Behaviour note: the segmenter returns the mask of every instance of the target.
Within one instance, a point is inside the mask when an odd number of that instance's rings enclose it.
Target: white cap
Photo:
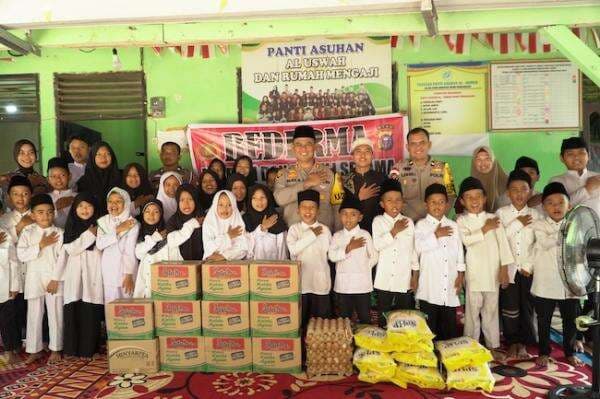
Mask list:
[[[349,152],[353,153],[356,148],[360,146],[365,145],[369,147],[373,151],[374,148],[371,140],[363,137],[356,140],[351,144],[351,151]]]

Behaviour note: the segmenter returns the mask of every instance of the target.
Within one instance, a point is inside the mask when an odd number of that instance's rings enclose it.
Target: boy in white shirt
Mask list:
[[[69,168],[67,161],[60,157],[56,157],[48,160],[48,181],[52,190],[49,194],[53,200],[55,209],[54,225],[64,229],[69,212],[75,196],[75,193],[68,187],[70,176]]]
[[[511,248],[514,260],[508,267],[509,286],[500,290],[500,305],[504,337],[509,347],[507,357],[524,359],[529,358],[525,347],[536,342],[535,333],[533,327],[533,303],[530,294],[532,279],[527,270],[534,241],[534,234],[531,224],[542,217],[539,212],[527,205],[532,187],[530,175],[522,170],[516,169],[509,174],[507,186],[507,195],[512,204],[499,208],[496,213],[505,229],[507,238]]]
[[[564,174],[551,178],[549,182],[557,182],[562,183],[570,197],[570,202],[571,206],[582,204],[592,208],[600,217],[600,174],[588,170],[589,154],[587,144],[583,138],[579,137],[572,137],[564,139],[561,145],[561,152],[560,157],[561,161],[568,169]]]
[[[21,271],[16,255],[15,245],[10,236],[4,229],[0,228],[0,315],[0,335],[2,339],[4,350],[7,355],[7,363],[10,364],[17,362],[17,355],[21,348],[21,334],[20,327],[17,322],[15,299],[22,290]],[[0,208],[3,206],[0,202]]]
[[[414,225],[411,219],[400,213],[404,205],[400,181],[393,179],[385,179],[381,186],[380,206],[384,209],[384,214],[375,217],[373,223],[373,240],[375,249],[379,252],[379,259],[374,284],[377,294],[380,325],[384,324],[383,313],[394,309],[415,309],[414,292],[417,288],[419,264],[414,245]]]
[[[565,187],[560,182],[548,183],[543,192],[543,203],[547,216],[534,222],[532,226],[535,236],[535,243],[530,266],[533,277],[531,292],[534,296],[534,302],[537,315],[539,339],[539,354],[535,364],[543,367],[547,366],[551,352],[550,341],[550,332],[552,317],[557,304],[562,318],[563,351],[568,362],[574,366],[581,366],[582,362],[573,353],[576,336],[575,318],[577,317],[579,308],[579,298],[572,295],[564,286],[560,273],[558,254],[560,243],[560,230],[564,222],[564,217],[570,208],[569,195]]]
[[[444,340],[459,337],[456,319],[456,310],[460,305],[459,294],[463,289],[465,267],[464,260],[464,249],[459,233],[457,224],[445,216],[449,205],[446,187],[441,184],[435,183],[428,186],[425,191],[425,202],[427,210],[427,216],[417,222],[415,229],[415,246],[419,259],[419,282],[416,297],[419,301],[420,310],[427,314],[427,323],[437,339]]]
[[[339,317],[346,317],[351,318],[354,311],[356,311],[360,324],[370,324],[370,300],[373,287],[371,270],[377,264],[378,254],[374,248],[372,238],[368,232],[360,228],[359,224],[362,219],[362,203],[353,193],[346,191],[339,209],[339,215],[343,229],[334,234],[329,250],[329,260],[336,263],[336,270],[334,291],[337,295],[340,312]]]
[[[301,261],[302,318],[302,326],[306,326],[310,317],[317,317],[328,318],[331,314],[331,304],[330,300],[331,280],[330,268],[327,257],[331,239],[331,234],[328,227],[316,220],[319,210],[320,195],[318,191],[310,189],[297,193],[298,211],[301,221],[290,226],[286,239],[291,259]]]
[[[504,228],[498,217],[485,211],[486,194],[481,182],[473,177],[468,177],[461,183],[459,195],[461,203],[465,208],[465,212],[458,217],[457,221],[463,243],[466,248],[466,281],[465,334],[478,341],[482,329],[487,347],[491,350],[496,361],[504,360],[505,356],[499,351],[500,347],[499,312],[498,308],[499,296],[499,286],[506,288],[509,282],[508,265],[514,261]]]
[[[55,361],[61,359],[63,323],[63,298],[61,268],[57,267],[59,261],[64,260],[62,253],[63,230],[53,225],[54,213],[54,205],[50,196],[46,194],[38,194],[33,197],[31,203],[31,216],[35,223],[26,227],[22,232],[17,245],[17,255],[19,260],[26,263],[26,269],[24,296],[27,301],[27,317],[26,352],[30,354],[27,363],[32,363],[42,356],[43,344],[42,326],[45,307],[47,311],[50,343],[48,347],[52,352],[48,361]]]

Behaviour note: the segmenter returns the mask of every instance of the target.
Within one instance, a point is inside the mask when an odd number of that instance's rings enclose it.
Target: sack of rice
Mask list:
[[[491,352],[475,340],[469,337],[459,337],[453,339],[436,342],[435,346],[440,354],[441,360],[446,369],[451,371],[470,366],[479,366],[493,360]]]
[[[495,381],[488,364],[482,364],[484,365],[467,367],[452,371],[448,370],[447,375],[446,384],[448,389],[452,389],[452,388],[463,391],[472,391],[480,389],[484,390],[486,392],[492,392],[494,387]]]
[[[391,381],[396,384],[406,389],[408,383],[424,389],[445,389],[445,382],[438,368],[432,367],[425,367],[406,364],[402,363],[398,363],[395,374]]]
[[[423,313],[413,310],[399,310],[386,313],[387,323],[387,341],[392,349],[397,352],[407,352],[411,353],[420,352],[433,352],[434,348],[432,341],[435,335],[431,331],[428,326]]]

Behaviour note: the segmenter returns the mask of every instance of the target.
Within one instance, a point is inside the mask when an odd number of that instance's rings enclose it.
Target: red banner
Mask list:
[[[216,157],[224,161],[228,168],[232,167],[234,160],[241,155],[246,155],[253,159],[259,181],[264,181],[268,168],[292,164],[296,161],[291,149],[294,127],[303,124],[310,124],[316,131],[316,157],[319,162],[328,163],[334,171],[345,172],[352,168],[352,159],[350,152],[352,142],[359,138],[367,138],[372,141],[374,148],[374,168],[381,171],[387,175],[393,164],[403,158],[404,140],[408,125],[406,116],[399,114],[384,115],[340,120],[324,120],[299,123],[239,124],[198,124],[188,125],[187,136],[194,170],[198,172],[206,168],[212,159]]]

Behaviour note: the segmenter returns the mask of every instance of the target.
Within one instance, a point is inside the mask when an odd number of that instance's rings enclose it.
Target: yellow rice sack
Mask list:
[[[494,387],[495,381],[488,364],[478,366],[462,368],[454,371],[447,371],[447,375],[446,384],[448,389],[452,389],[452,388],[463,391],[473,391],[478,389],[482,389],[487,392],[491,392]]]
[[[396,366],[395,363],[389,354],[360,348],[355,351],[353,358],[353,364],[360,370],[359,380],[371,383],[389,381],[394,375]]]
[[[390,312],[386,315],[387,321],[387,339],[390,346],[397,352],[407,352],[411,353],[420,352],[432,352],[434,348],[432,341],[435,335],[432,333],[427,324],[424,316],[422,312],[411,310],[399,310]]]
[[[437,368],[417,366],[399,363],[396,369],[394,376],[391,381],[401,387],[406,388],[408,383],[426,389],[444,389],[446,385],[440,372]]]
[[[469,337],[460,337],[458,338],[436,342],[435,347],[440,352],[441,361],[447,369],[451,371],[470,366],[479,366],[493,360],[491,352],[475,340]]]
[[[355,343],[358,347],[375,351],[385,352],[389,352],[392,350],[387,341],[387,334],[385,330],[376,326],[366,325],[364,326],[360,326],[354,336]]]
[[[401,352],[392,352],[391,355],[394,360],[400,363],[408,364],[417,366],[430,367],[434,368],[438,366],[438,358],[434,352],[417,352],[413,353]]]

